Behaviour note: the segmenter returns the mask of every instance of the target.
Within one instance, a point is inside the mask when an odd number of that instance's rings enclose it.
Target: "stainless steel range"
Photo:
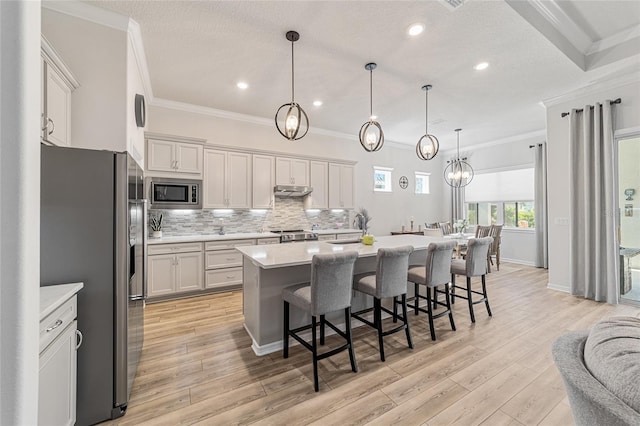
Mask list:
[[[314,241],[318,240],[318,237],[316,233],[306,231],[302,230],[275,230],[270,232],[272,232],[280,234],[280,242],[283,243],[295,242]]]

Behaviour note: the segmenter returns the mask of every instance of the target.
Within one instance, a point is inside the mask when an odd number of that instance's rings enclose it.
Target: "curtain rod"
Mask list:
[[[610,102],[610,105],[619,104],[622,102],[621,99],[622,98],[618,98]],[[566,115],[567,116],[571,114],[568,112],[564,112],[560,114],[563,119]],[[582,109],[578,109],[577,112],[581,112],[584,110]],[[595,107],[591,106],[590,108],[591,110]]]

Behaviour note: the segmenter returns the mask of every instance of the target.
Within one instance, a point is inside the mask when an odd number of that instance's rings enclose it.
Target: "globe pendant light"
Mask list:
[[[377,63],[368,63],[364,66],[366,70],[370,71],[370,119],[362,125],[359,134],[359,140],[364,149],[369,152],[374,152],[380,150],[384,143],[384,134],[380,124],[374,120],[372,109],[372,71],[377,67]]]
[[[284,137],[289,140],[298,140],[302,138],[307,134],[309,127],[309,121],[307,115],[300,105],[295,102],[294,97],[294,42],[300,39],[299,33],[295,31],[287,31],[286,36],[287,40],[291,41],[292,60],[291,61],[292,76],[291,81],[292,93],[291,102],[283,105],[277,110],[275,117],[275,121],[278,132]]]
[[[425,103],[425,133],[419,140],[416,146],[416,153],[419,159],[424,160],[431,160],[437,155],[439,148],[439,140],[433,135],[428,134],[428,91],[433,87],[430,85],[423,85],[422,89],[425,93],[426,100]]]
[[[456,188],[464,187],[470,183],[474,176],[474,172],[471,166],[466,161],[466,157],[460,159],[459,148],[459,132],[463,129],[455,129],[457,136],[457,155],[455,159],[451,161],[448,161],[449,165],[445,168],[444,175],[445,182],[450,186]]]

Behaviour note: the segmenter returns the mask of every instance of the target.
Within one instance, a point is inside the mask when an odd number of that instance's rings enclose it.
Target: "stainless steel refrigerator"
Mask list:
[[[41,243],[40,262],[41,286],[82,281],[85,287],[78,293],[78,328],[84,334],[83,343],[78,350],[77,397],[77,425],[87,425],[122,416],[125,413],[143,344],[143,306],[146,293],[146,279],[145,260],[147,227],[142,172],[132,157],[125,153],[56,147],[41,145]]]

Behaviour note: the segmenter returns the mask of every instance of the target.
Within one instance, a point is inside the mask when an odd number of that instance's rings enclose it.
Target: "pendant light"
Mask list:
[[[439,141],[435,136],[428,133],[428,91],[433,87],[430,85],[423,85],[422,89],[425,93],[425,133],[419,140],[416,146],[416,153],[419,159],[424,160],[431,160],[437,155],[439,148]]]
[[[362,126],[359,133],[359,141],[364,149],[369,152],[374,152],[380,150],[384,143],[384,134],[380,124],[376,121],[372,111],[372,71],[377,67],[377,63],[367,63],[364,68],[370,72],[370,116],[369,121],[365,122]]]
[[[283,105],[277,110],[275,117],[275,121],[278,132],[284,137],[289,140],[298,140],[302,138],[307,134],[309,127],[309,121],[307,115],[300,105],[295,102],[294,97],[294,44],[300,37],[298,32],[294,31],[288,31],[285,38],[291,42],[291,68],[292,72],[291,77],[291,102]]]
[[[456,188],[464,187],[470,183],[474,176],[474,172],[472,168],[466,160],[466,157],[460,159],[459,146],[459,132],[463,129],[455,129],[457,136],[457,155],[455,159],[451,161],[448,161],[449,165],[445,168],[444,175],[445,182],[450,186]]]

